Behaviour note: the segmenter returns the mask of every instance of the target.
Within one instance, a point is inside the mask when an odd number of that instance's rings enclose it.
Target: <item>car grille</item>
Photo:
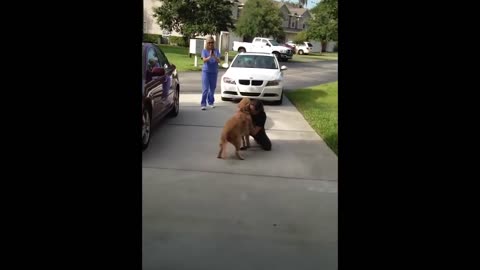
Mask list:
[[[255,93],[245,92],[241,92],[239,93],[243,96],[258,96],[261,94],[259,93]]]
[[[287,54],[290,55],[292,55],[292,50],[287,50]]]
[[[239,80],[239,84],[242,85],[246,85],[261,86],[263,84],[263,80]]]
[[[264,97],[273,97],[278,96],[278,94],[272,93],[266,93],[265,92]]]

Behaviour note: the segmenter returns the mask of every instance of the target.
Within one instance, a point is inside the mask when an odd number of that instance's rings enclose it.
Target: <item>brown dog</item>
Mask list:
[[[243,98],[238,105],[239,109],[225,124],[221,134],[220,143],[220,149],[218,153],[217,158],[221,158],[225,159],[226,155],[227,142],[228,142],[234,145],[236,150],[235,155],[241,160],[245,159],[239,153],[243,139],[245,136],[249,136],[251,129],[253,129],[253,125],[250,113],[250,98]],[[248,147],[249,145],[249,141],[247,137]]]
[[[240,102],[238,106],[238,110],[243,112],[247,114],[248,112],[247,119],[247,127],[242,135],[242,146],[239,150],[244,150],[248,148],[250,148],[250,139],[249,141],[250,134],[254,129],[253,123],[250,111],[250,99],[248,98],[243,98]]]

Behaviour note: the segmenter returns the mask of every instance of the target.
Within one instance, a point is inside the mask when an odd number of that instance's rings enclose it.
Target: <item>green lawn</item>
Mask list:
[[[334,83],[323,84],[303,89],[299,89],[294,91],[285,93],[289,99],[303,115],[312,128],[319,134],[330,148],[338,155],[338,82],[332,82]]]
[[[199,56],[197,60],[199,62],[197,67],[194,66],[194,56],[189,57],[189,48],[176,46],[166,45],[163,44],[159,46],[165,54],[170,62],[176,65],[178,72],[187,71],[200,71],[203,64]],[[231,51],[233,52],[229,52],[229,61],[231,61],[236,54],[236,52]]]
[[[321,53],[312,53],[308,55],[301,55],[295,54],[291,60],[288,61],[297,62],[310,62],[315,61],[334,60],[338,60],[338,53],[336,52],[332,53],[325,52]]]

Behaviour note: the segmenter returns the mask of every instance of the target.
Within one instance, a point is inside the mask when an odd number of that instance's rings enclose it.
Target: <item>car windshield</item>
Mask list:
[[[272,39],[273,40],[269,40],[273,47],[274,46],[279,46],[279,43],[276,41]]]
[[[231,65],[231,67],[243,68],[252,68],[273,69],[278,69],[278,67],[275,61],[273,56],[253,55],[238,55]]]

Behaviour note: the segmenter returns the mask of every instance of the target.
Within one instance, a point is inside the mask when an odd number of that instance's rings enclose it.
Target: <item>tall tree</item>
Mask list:
[[[338,41],[338,0],[321,0],[311,11],[313,18],[309,20],[308,24],[309,26],[307,30],[307,37],[312,40],[320,40],[325,45],[329,41]]]
[[[245,4],[237,24],[235,32],[239,35],[244,37],[247,40],[257,36],[267,37],[271,36],[275,38],[284,36],[282,25],[283,19],[280,10],[273,0],[248,0]]]
[[[181,33],[187,37],[192,37],[196,35],[217,34],[221,31],[227,31],[235,28],[233,23],[232,12],[233,3],[227,0],[159,0],[163,4],[159,7],[154,8],[154,16],[161,27],[170,31],[174,30]]]

